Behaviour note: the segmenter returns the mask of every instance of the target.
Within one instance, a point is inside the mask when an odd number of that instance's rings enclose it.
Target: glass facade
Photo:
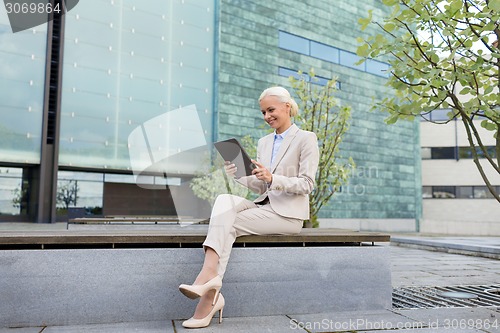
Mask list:
[[[57,23],[48,45],[57,44],[59,22],[64,37],[61,53],[54,52],[48,62],[59,65],[62,81],[52,84],[51,111],[60,111],[60,119],[52,117],[58,147],[41,141],[44,107],[47,25],[15,34],[11,32],[7,17],[0,17],[0,63],[3,67],[0,76],[2,87],[13,87],[2,91],[0,139],[0,184],[2,199],[0,210],[3,214],[23,215],[16,220],[48,221],[47,216],[56,210],[59,220],[77,215],[152,215],[190,215],[208,208],[197,202],[182,214],[176,209],[159,210],[180,200],[184,202],[190,193],[189,181],[198,169],[192,159],[209,164],[196,147],[209,146],[215,137],[246,135],[245,126],[254,124],[257,94],[269,85],[283,82],[299,69],[322,68],[315,84],[324,85],[330,77],[341,75],[338,85],[343,102],[354,105],[356,111],[367,108],[369,94],[382,92],[389,64],[372,60],[356,66],[355,32],[337,20],[316,25],[316,14],[297,21],[285,10],[276,9],[276,13],[286,18],[267,25],[268,15],[252,9],[243,1],[187,0],[88,0],[81,1]],[[369,161],[377,168],[388,168],[386,184],[376,175],[368,181],[382,191],[368,194],[370,199],[344,196],[340,211],[326,207],[324,216],[349,217],[412,217],[418,214],[413,195],[414,175],[397,173],[400,165],[412,164],[413,149],[396,149],[390,153],[402,155],[393,159],[384,155],[373,133],[396,137],[399,130],[382,131],[381,117],[358,113],[356,127],[364,133],[359,141],[346,140],[346,146],[361,158],[369,160],[364,152],[369,151],[378,157]],[[398,202],[397,209],[382,211],[377,203],[366,206],[367,201],[374,202],[383,196]],[[56,191],[57,200],[41,208],[46,193]],[[307,11],[322,13],[327,6],[312,1]],[[36,183],[40,176],[50,178],[43,184]],[[372,75],[363,75],[363,80],[356,80],[361,71]],[[268,5],[263,1],[252,1],[252,5]],[[341,10],[338,5],[331,3],[332,11]],[[193,146],[180,145],[179,142],[194,142]],[[138,182],[135,161],[142,178]],[[50,79],[57,81],[57,70]],[[53,97],[61,96],[60,105]]]
[[[207,143],[212,141],[214,62],[214,0],[170,1],[153,0],[149,1],[116,0],[112,1],[88,0],[78,4],[66,17],[61,114],[60,145],[59,165],[64,166],[122,170],[130,169],[128,137],[134,129],[139,128],[149,120],[183,106],[195,104]]]
[[[40,162],[40,157],[44,93],[45,68],[46,62],[47,23],[34,28],[13,34],[7,15],[5,11],[1,11],[0,16],[0,87],[0,113],[1,117],[0,130],[0,154],[2,162],[23,163],[35,164]]]

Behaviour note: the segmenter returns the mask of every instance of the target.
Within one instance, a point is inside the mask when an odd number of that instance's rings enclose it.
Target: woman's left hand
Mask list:
[[[254,160],[251,161],[258,167],[253,170],[252,169],[252,174],[256,176],[259,180],[262,180],[268,183],[271,183],[272,181],[272,175],[269,171],[268,169],[258,162]]]

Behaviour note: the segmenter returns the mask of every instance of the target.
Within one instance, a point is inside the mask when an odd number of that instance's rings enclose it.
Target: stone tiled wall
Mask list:
[[[356,51],[357,46],[356,37],[374,32],[369,30],[361,32],[356,20],[366,16],[369,9],[373,9],[374,17],[383,16],[383,8],[379,0],[356,1],[304,0],[219,0],[218,6],[219,14],[218,75],[216,79],[218,90],[216,106],[217,112],[216,127],[219,139],[235,136],[239,137],[249,134],[257,138],[268,132],[260,115],[257,99],[263,89],[277,84],[289,87],[288,80],[278,75],[278,66],[306,72],[313,67],[317,75],[328,78],[338,77],[341,82],[341,89],[338,94],[340,101],[352,106],[352,117],[351,128],[343,143],[342,152],[343,157],[353,156],[358,168],[349,185],[343,188],[343,192],[335,195],[328,205],[322,209],[321,218],[382,218],[419,219],[421,210],[420,153],[417,123],[404,122],[389,126],[384,123],[385,113],[369,111],[373,98],[378,99],[388,93],[384,86],[385,78],[279,48],[277,31],[281,30],[352,52]]]

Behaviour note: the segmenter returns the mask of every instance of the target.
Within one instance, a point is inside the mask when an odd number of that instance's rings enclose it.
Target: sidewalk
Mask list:
[[[459,307],[453,308],[410,309],[391,309],[360,313],[348,312],[322,313],[305,315],[285,314],[281,316],[225,318],[220,326],[214,318],[210,327],[193,331],[199,332],[255,333],[266,332],[278,333],[283,332],[360,332],[383,333],[416,332],[420,333],[439,332],[468,332],[500,333],[500,307],[481,307],[469,308]],[[493,285],[500,289],[500,260],[486,258],[481,254],[500,250],[500,238],[464,237],[421,237],[413,234],[412,236],[393,236],[394,243],[403,246],[390,245],[391,258],[392,284],[394,288],[416,286]],[[119,333],[143,332],[147,333],[166,332],[193,332],[182,327],[182,318],[173,318],[173,320],[161,322],[123,323],[100,325],[0,329],[0,333],[73,333],[88,332]],[[466,248],[468,255],[449,253],[448,252]],[[416,248],[409,248],[405,246],[425,247],[433,251]],[[231,300],[226,299],[226,306],[231,307]],[[0,223],[0,231],[5,230]],[[193,302],[193,310],[197,302]]]
[[[392,235],[391,238],[391,244],[396,245],[443,252],[461,254],[491,258],[496,259],[500,259],[500,237],[463,237],[423,236]]]

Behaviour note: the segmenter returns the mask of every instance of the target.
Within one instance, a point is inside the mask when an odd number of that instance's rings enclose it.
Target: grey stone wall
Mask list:
[[[203,250],[199,248],[166,248],[162,249],[97,249],[0,251],[0,331],[5,327],[69,325],[153,321],[189,318],[193,313],[197,302],[186,298],[178,290],[179,283],[192,283],[203,261]],[[337,311],[362,311],[390,309],[392,293],[389,248],[385,246],[341,246],[337,247],[255,248],[234,248],[221,291],[227,301],[224,310],[225,317],[304,314]]]
[[[351,128],[342,147],[342,157],[352,156],[359,169],[341,194],[337,194],[321,212],[321,218],[382,218],[419,219],[421,210],[420,155],[417,123],[404,122],[389,126],[384,123],[385,113],[369,111],[373,100],[379,99],[389,92],[384,86],[385,78],[283,49],[278,48],[278,32],[281,30],[352,52],[356,51],[357,45],[356,38],[374,32],[369,29],[361,33],[357,20],[361,17],[366,17],[368,9],[373,9],[373,15],[380,18],[383,14],[383,7],[379,1],[281,0],[272,1],[258,0],[221,0],[219,4],[219,19],[220,37],[218,47],[218,67],[217,123],[219,138],[240,137],[249,134],[257,138],[266,133],[258,106],[257,99],[263,89],[277,84],[289,87],[287,78],[278,75],[278,67],[307,71],[313,67],[317,75],[328,78],[338,77],[342,85],[338,95],[341,102],[352,106],[352,117]]]

